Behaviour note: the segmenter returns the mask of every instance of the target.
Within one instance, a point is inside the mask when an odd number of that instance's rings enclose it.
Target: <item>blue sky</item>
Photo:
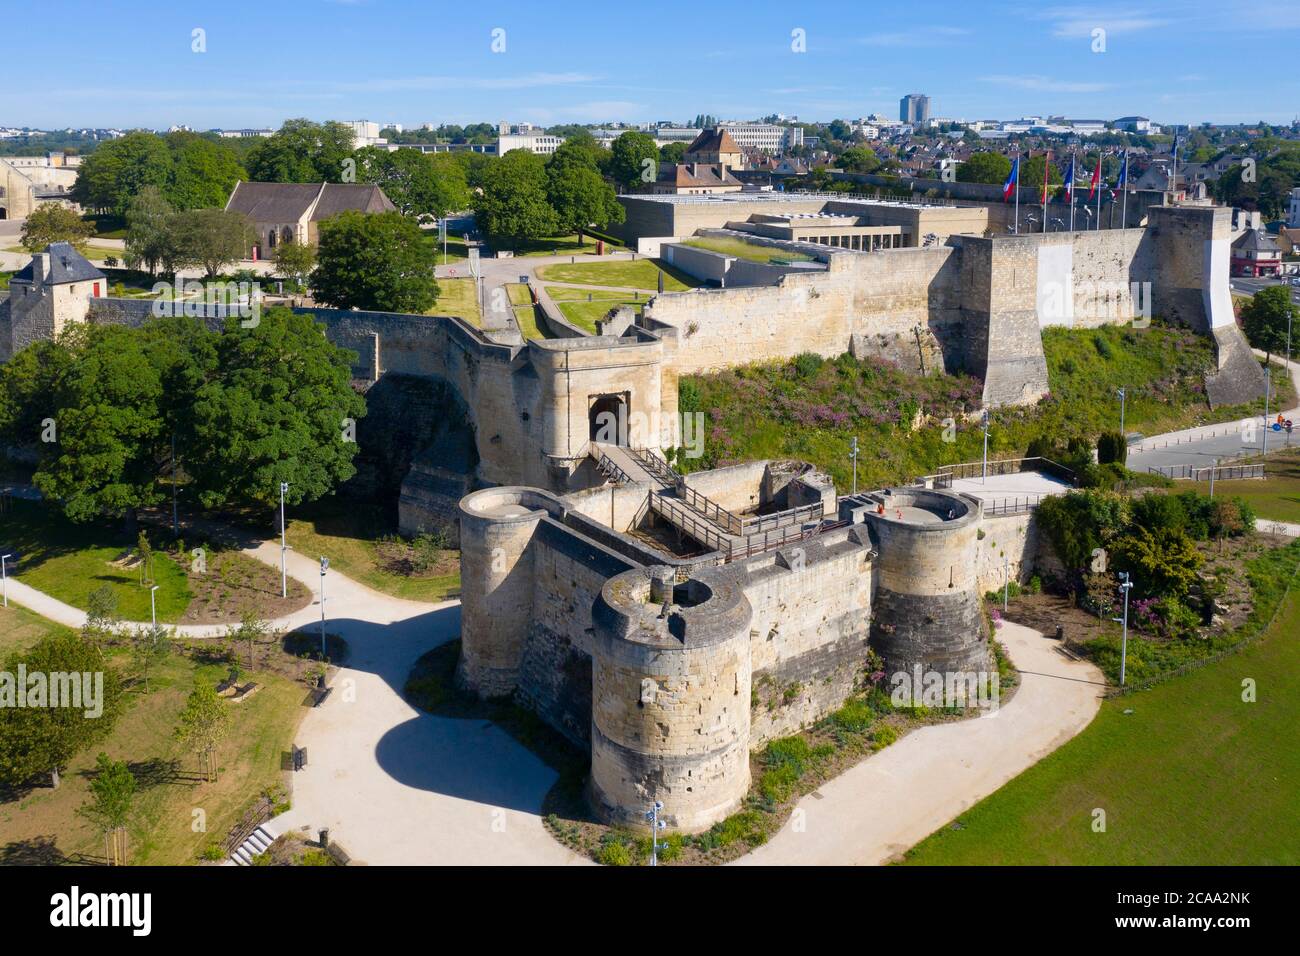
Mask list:
[[[765,0],[612,0],[451,3],[446,0],[228,0],[204,3],[60,0],[54,8],[2,0],[10,25],[36,18],[9,32],[0,62],[0,126],[273,127],[286,118],[363,119],[407,124],[509,120],[541,123],[687,120],[702,112],[733,119],[785,112],[806,120],[896,114],[898,97],[911,91],[930,94],[933,115],[970,119],[1045,114],[1107,119],[1138,113],[1163,122],[1290,122],[1300,110],[1293,60],[1300,40],[1300,4],[1292,0],[1162,0],[1076,5],[996,2],[769,2]],[[193,29],[206,31],[206,53],[191,52]],[[1093,29],[1105,29],[1105,52],[1093,52]],[[491,50],[495,29],[504,30],[504,52]],[[806,51],[793,51],[795,30],[803,30]]]

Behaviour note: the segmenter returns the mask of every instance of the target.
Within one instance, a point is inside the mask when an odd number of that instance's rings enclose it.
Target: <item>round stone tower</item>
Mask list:
[[[606,581],[594,608],[592,757],[591,798],[597,814],[608,822],[642,830],[649,827],[644,814],[655,800],[663,802],[662,818],[672,830],[698,833],[740,807],[750,783],[749,760],[751,666],[749,640],[752,607],[729,573],[709,568],[683,584],[673,584],[672,570],[667,567],[627,571]]]
[[[532,552],[529,547],[539,522],[546,514],[559,515],[564,507],[553,495],[537,489],[518,487],[485,488],[464,497],[460,503],[462,653],[456,674],[461,685],[486,697],[507,696],[515,690],[522,651],[530,621],[534,583]]]
[[[887,673],[912,672],[918,664],[925,671],[954,672],[982,671],[989,667],[988,647],[976,577],[977,532],[981,516],[981,502],[969,496],[941,490],[906,488],[873,493],[865,517],[879,556],[875,563],[877,577],[869,642],[885,660]]]

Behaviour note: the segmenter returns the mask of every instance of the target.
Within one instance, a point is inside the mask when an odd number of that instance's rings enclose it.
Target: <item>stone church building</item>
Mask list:
[[[377,185],[324,183],[314,184],[238,182],[224,208],[242,213],[249,219],[256,237],[248,258],[260,260],[274,257],[275,249],[283,242],[293,241],[302,244],[315,244],[318,239],[318,222],[346,211],[378,213],[396,210],[394,205]]]

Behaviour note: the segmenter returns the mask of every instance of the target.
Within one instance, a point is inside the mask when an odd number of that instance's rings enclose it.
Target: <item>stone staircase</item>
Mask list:
[[[265,825],[259,825],[249,836],[246,840],[233,851],[230,858],[235,865],[242,866],[248,866],[253,864],[253,858],[266,852],[277,837],[267,830]]]

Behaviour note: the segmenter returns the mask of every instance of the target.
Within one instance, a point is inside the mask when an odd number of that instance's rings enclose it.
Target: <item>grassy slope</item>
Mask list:
[[[658,275],[663,272],[665,292],[681,291],[698,286],[698,281],[683,273],[659,262],[646,259],[636,260],[570,264],[556,264],[542,267],[538,271],[539,279],[551,282],[564,282],[640,289],[653,292],[658,290]]]
[[[1300,447],[1293,450],[1269,455],[1266,465],[1266,478],[1261,480],[1216,481],[1216,495],[1220,493],[1239,496],[1250,503],[1260,517],[1284,522],[1300,522]],[[1204,491],[1206,486],[1202,484],[1197,486]]]
[[[459,572],[427,577],[407,577],[384,570],[376,549],[376,537],[383,532],[384,522],[362,509],[313,518],[291,520],[286,528],[288,543],[296,552],[312,557],[324,554],[330,558],[331,568],[374,589],[399,598],[435,602],[457,596],[460,587]]]
[[[125,538],[119,527],[96,524],[76,525],[41,504],[14,499],[12,512],[6,513],[0,529],[0,544],[23,555],[17,579],[63,602],[84,609],[90,593],[106,583],[112,587],[117,597],[119,618],[142,622],[150,620],[150,591],[140,585],[140,571],[114,567],[110,564],[136,543]],[[160,586],[156,596],[158,621],[175,622],[192,599],[184,571],[169,558],[159,553],[154,556],[154,580]]]
[[[193,862],[208,841],[223,838],[250,802],[265,788],[282,782],[281,753],[287,751],[304,713],[302,686],[279,676],[254,672],[248,676],[264,686],[241,704],[230,705],[231,730],[220,750],[221,776],[215,784],[197,781],[197,757],[181,748],[172,735],[197,672],[218,679],[225,676],[225,668],[201,665],[178,655],[171,655],[150,678],[151,694],[129,691],[127,709],[106,738],[75,757],[63,774],[60,789],[37,788],[19,800],[0,804],[0,862],[19,852],[24,841],[52,838],[61,854],[103,857],[103,839],[77,811],[87,800],[91,769],[100,750],[129,763],[139,779],[130,832],[131,861],[136,864],[179,865]],[[58,630],[59,626],[29,613],[0,610],[0,658]],[[191,827],[195,807],[206,813],[206,832],[194,832]],[[125,667],[125,654],[110,651],[110,666]]]
[[[481,327],[481,317],[476,295],[474,279],[468,278],[444,278],[438,280],[440,294],[435,304],[426,314],[433,315],[449,315],[461,317],[474,326]]]
[[[859,486],[897,483],[932,471],[940,465],[980,459],[982,441],[978,422],[965,422],[962,415],[977,408],[982,386],[972,377],[940,374],[920,377],[883,362],[857,362],[846,356],[801,373],[793,362],[744,367],[711,375],[682,378],[682,409],[705,414],[704,456],[690,463],[696,469],[735,461],[779,457],[803,458],[825,468],[842,488],[851,482],[850,439],[856,434],[863,448],[859,464]],[[1052,395],[1032,408],[1004,408],[993,411],[989,445],[990,458],[1019,456],[1036,434],[1095,436],[1100,430],[1117,428],[1119,411],[1114,386],[1128,385],[1127,429],[1150,434],[1207,422],[1239,419],[1248,410],[1239,406],[1210,409],[1203,396],[1203,373],[1210,361],[1210,342],[1193,332],[1154,326],[1143,330],[1114,327],[1088,331],[1048,330],[1044,337]],[[918,407],[929,417],[916,431],[907,427]],[[945,418],[956,420],[952,441],[944,441]],[[1278,378],[1278,386],[1294,402],[1290,385]]]
[[[1105,702],[1093,723],[1080,735],[959,817],[962,830],[941,829],[908,853],[909,864],[1300,864],[1300,826],[1296,826],[1296,794],[1300,787],[1300,749],[1293,745],[1300,712],[1300,599],[1294,592],[1267,636],[1242,652],[1151,689]],[[1248,677],[1258,681],[1258,703],[1242,702],[1242,680]],[[1094,808],[1106,810],[1106,833],[1092,832]]]

